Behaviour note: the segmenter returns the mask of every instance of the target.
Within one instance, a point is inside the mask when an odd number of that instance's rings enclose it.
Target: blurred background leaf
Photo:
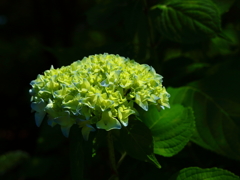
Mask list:
[[[29,158],[29,156],[26,152],[20,151],[13,151],[0,155],[0,176],[4,174],[8,171],[14,168],[22,163],[27,159]]]
[[[235,1],[236,0],[212,0],[218,7],[220,11],[221,14],[228,12],[231,7],[232,5],[233,7],[233,5]]]

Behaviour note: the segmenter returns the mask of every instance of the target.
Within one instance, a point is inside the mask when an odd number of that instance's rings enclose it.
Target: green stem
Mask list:
[[[77,126],[72,126],[70,133],[70,158],[71,176],[72,180],[79,180],[83,179],[84,159],[84,152],[82,146],[83,148],[83,140],[82,136],[81,131]]]
[[[123,161],[127,154],[128,153],[124,152],[119,160],[117,164],[117,168],[119,168],[122,162]],[[108,179],[111,180],[118,180],[119,178],[114,175],[113,175]]]
[[[127,154],[128,153],[124,152],[119,160],[117,164],[117,168],[119,168],[119,167],[126,156]]]
[[[115,155],[114,150],[113,140],[112,135],[110,130],[108,133],[107,139],[108,139],[109,156],[110,164],[111,164],[111,168],[113,172],[113,175],[108,179],[111,180],[119,180],[118,175],[117,167],[115,159]]]

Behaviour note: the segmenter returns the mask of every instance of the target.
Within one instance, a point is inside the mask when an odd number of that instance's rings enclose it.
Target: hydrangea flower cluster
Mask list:
[[[52,126],[59,124],[64,135],[68,137],[71,126],[75,124],[82,128],[82,134],[84,139],[88,139],[90,131],[94,131],[95,127],[99,129],[104,129],[108,131],[112,129],[119,129],[123,126],[127,126],[129,116],[133,114],[137,116],[137,112],[134,107],[134,103],[138,104],[143,110],[148,111],[148,106],[152,104],[162,108],[169,107],[168,100],[169,96],[162,84],[162,76],[156,73],[153,67],[144,64],[140,64],[132,60],[119,56],[120,55],[102,54],[89,56],[75,62],[70,65],[55,69],[52,67],[44,72],[44,75],[38,75],[36,80],[34,80],[29,84],[33,87],[29,91],[31,95],[31,107],[35,113],[35,120],[38,127],[47,113],[48,124]]]

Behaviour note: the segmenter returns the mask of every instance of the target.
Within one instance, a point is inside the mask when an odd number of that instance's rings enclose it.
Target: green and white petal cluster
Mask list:
[[[112,129],[120,129],[122,125],[127,127],[129,116],[133,114],[137,115],[137,110],[133,107],[136,102],[143,110],[148,111],[148,106],[152,104],[163,108],[169,106],[168,100],[169,96],[162,84],[162,76],[156,73],[152,67],[145,64],[140,64],[132,60],[119,56],[120,55],[102,54],[89,56],[75,62],[68,66],[55,69],[52,67],[44,72],[44,75],[38,75],[36,80],[34,80],[30,83],[32,87],[30,90],[32,104],[30,105],[35,112],[35,120],[38,127],[47,113],[48,118],[48,124],[52,126],[60,124],[63,134],[67,137],[70,129],[73,124],[78,124],[82,129],[83,138],[87,139],[90,132],[95,130],[94,126],[100,129],[104,129],[108,131]]]

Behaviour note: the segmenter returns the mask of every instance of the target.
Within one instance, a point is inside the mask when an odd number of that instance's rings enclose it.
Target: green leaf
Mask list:
[[[230,9],[233,4],[234,4],[235,0],[212,0],[218,7],[220,11],[221,14],[225,13]]]
[[[145,124],[140,121],[136,120],[131,120],[128,126],[124,128],[124,126],[120,131],[120,139],[123,146],[128,155],[139,160],[145,161],[146,162],[150,162],[154,164],[159,168],[161,168],[160,164],[158,162],[153,153],[153,139],[151,133],[151,132]]]
[[[214,168],[204,169],[196,167],[191,167],[183,169],[179,172],[179,173],[176,179],[177,180],[205,180],[209,179],[214,180],[239,180],[240,178],[232,173],[226,170],[218,168]]]
[[[70,134],[70,158],[71,172],[71,176],[72,180],[76,180],[83,179],[84,163],[84,155],[83,144],[83,140],[81,132],[81,129],[74,125],[71,127]]]
[[[181,105],[177,104],[168,109],[162,110],[159,112],[155,106],[150,106],[148,111],[139,111],[140,117],[144,123],[148,126],[152,133],[154,141],[154,153],[164,156],[169,157],[174,155],[181,151],[190,139],[193,132],[194,126],[194,119],[193,112],[191,108],[185,108]]]
[[[159,15],[156,20],[156,25],[162,34],[168,38],[174,41],[182,43],[194,43],[207,40],[216,36],[221,33],[221,23],[220,14],[218,9],[216,5],[210,0],[170,0],[165,4],[155,6],[151,9],[159,9],[163,12]]]
[[[223,29],[224,33],[232,40],[228,41],[224,40],[226,39],[220,38],[216,38],[212,39],[209,45],[208,52],[208,56],[212,58],[220,55],[220,56],[224,55],[223,56],[235,54],[238,49],[237,48],[239,43],[238,36],[236,30],[237,29],[234,29],[232,24],[230,24]]]
[[[205,148],[226,156],[231,158],[240,160],[240,129],[239,124],[235,123],[235,122],[223,108],[211,97],[205,93],[204,93],[198,89],[191,87],[182,87],[180,88],[168,88],[167,92],[171,93],[170,104],[177,104],[179,103],[185,106],[189,106],[193,108],[196,123],[196,127],[195,131],[191,140],[201,146]]]
[[[14,168],[20,164],[25,160],[29,158],[29,156],[26,152],[18,150],[19,151],[11,151],[7,153],[1,155],[0,158],[0,175],[1,175]]]

